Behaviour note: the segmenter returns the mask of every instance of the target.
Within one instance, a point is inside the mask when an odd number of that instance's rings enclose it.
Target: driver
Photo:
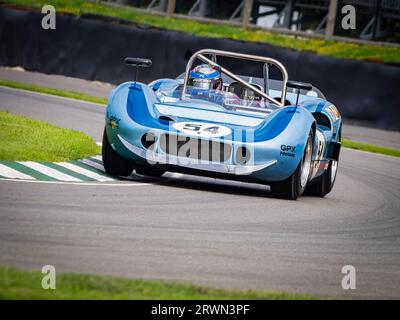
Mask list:
[[[189,89],[191,94],[197,98],[207,100],[225,106],[225,109],[228,104],[230,108],[234,105],[240,105],[240,99],[235,93],[227,92],[222,91],[223,86],[223,82],[220,70],[207,64],[203,64],[196,67],[191,71],[189,76],[188,83]],[[252,91],[249,90],[251,95]]]
[[[221,90],[223,82],[221,76],[221,72],[217,69],[206,64],[202,64],[194,68],[190,73],[188,84],[192,89],[197,94],[203,91],[216,90]]]

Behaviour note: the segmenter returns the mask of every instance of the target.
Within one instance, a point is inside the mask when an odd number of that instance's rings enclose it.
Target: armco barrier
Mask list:
[[[267,56],[278,59],[287,67],[290,79],[312,83],[324,92],[328,100],[336,104],[345,118],[360,121],[365,121],[374,126],[389,129],[400,130],[400,67],[360,61],[319,56],[308,52],[302,52],[260,43],[250,43],[232,40],[197,37],[186,33],[162,30],[138,26],[111,23],[102,21],[93,17],[79,18],[72,16],[57,16],[56,30],[43,30],[40,25],[43,15],[38,12],[31,12],[0,7],[0,66],[21,66],[28,70],[57,74],[93,80],[98,80],[117,84],[133,78],[133,70],[123,65],[123,59],[127,56],[138,56],[153,59],[153,67],[139,71],[139,80],[148,81],[162,77],[174,77],[183,72],[188,57],[197,50],[204,48],[213,48]],[[248,74],[260,72],[260,67],[253,64],[235,63],[231,60],[225,63],[235,72]]]

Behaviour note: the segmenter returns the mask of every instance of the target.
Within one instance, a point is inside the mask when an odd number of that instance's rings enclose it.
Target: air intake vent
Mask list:
[[[314,118],[315,118],[318,125],[324,126],[328,128],[329,129],[331,129],[331,123],[328,117],[325,115],[321,113],[313,113]]]
[[[150,132],[149,132],[145,134],[144,134],[141,139],[142,145],[147,149],[151,148],[155,143],[156,141],[156,137],[154,133]]]

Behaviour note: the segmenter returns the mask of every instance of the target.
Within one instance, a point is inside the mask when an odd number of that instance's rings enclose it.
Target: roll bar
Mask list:
[[[192,67],[196,59],[198,59],[210,65],[219,69],[223,73],[255,92],[269,101],[279,106],[283,107],[285,103],[286,90],[286,86],[288,79],[288,74],[286,68],[278,61],[274,59],[260,56],[237,53],[211,49],[202,49],[193,54],[187,63],[184,81],[184,85],[182,95],[182,99],[186,98],[187,85]],[[242,79],[227,69],[219,65],[216,61],[216,56],[221,56],[245,60],[262,62],[275,65],[281,72],[283,76],[281,100],[280,102],[260,90],[256,87]],[[210,55],[212,59],[207,58],[205,55]],[[264,83],[268,81],[268,79],[264,79]],[[264,72],[264,78],[267,73]]]

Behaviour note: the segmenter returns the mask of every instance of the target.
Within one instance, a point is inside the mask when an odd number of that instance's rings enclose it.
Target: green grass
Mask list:
[[[8,112],[0,111],[0,142],[0,160],[33,161],[62,161],[80,159],[89,156],[98,154],[101,150],[92,139],[83,133],[74,130],[61,128],[25,117],[12,114]]]
[[[357,141],[350,140],[346,139],[342,139],[342,146],[345,147],[353,149],[375,153],[391,156],[400,157],[400,150],[398,149],[391,148],[382,146],[374,145]]]
[[[0,267],[0,299],[113,299],[132,299],[136,300],[147,299],[151,300],[156,299],[164,300],[168,299],[177,300],[186,299],[190,300],[205,299],[271,299],[275,300],[282,299],[291,299],[302,300],[317,299],[317,297],[307,295],[276,292],[249,290],[231,290],[212,288],[183,283],[135,279],[87,274],[73,273],[56,273],[56,290],[45,290],[41,288],[41,283],[43,275],[38,271],[30,271],[18,269],[10,267]]]
[[[93,14],[112,17],[131,21],[136,23],[165,29],[183,31],[197,35],[215,38],[224,38],[254,42],[267,43],[283,47],[306,51],[310,51],[322,55],[345,58],[378,61],[382,62],[393,61],[400,61],[400,47],[388,47],[376,45],[367,45],[329,40],[317,39],[281,35],[258,30],[246,30],[242,28],[233,26],[208,23],[202,23],[197,21],[163,17],[155,14],[139,12],[133,8],[129,9],[115,7],[102,3],[88,2],[81,0],[3,0],[1,2],[29,8],[40,8],[46,4],[50,4],[54,5],[58,13],[66,13],[78,16],[85,14]]]
[[[392,148],[381,146],[364,143],[362,142],[344,139],[342,141],[342,146],[348,148],[377,153],[391,156],[400,157],[400,150]],[[5,80],[0,80],[0,85],[14,88],[28,90],[30,91],[46,93],[64,97],[72,97],[70,91],[58,90],[50,89],[50,88],[33,85],[17,82]],[[73,92],[74,94],[74,98],[85,101],[94,102],[95,99],[97,103],[106,104],[108,100],[99,97],[89,96],[85,94],[77,92]]]
[[[48,94],[64,97],[76,99],[101,104],[107,104],[107,99],[78,92],[72,91],[62,90],[45,87],[39,86],[32,84],[24,83],[13,81],[2,79],[0,79],[0,86],[4,86],[19,89]]]

